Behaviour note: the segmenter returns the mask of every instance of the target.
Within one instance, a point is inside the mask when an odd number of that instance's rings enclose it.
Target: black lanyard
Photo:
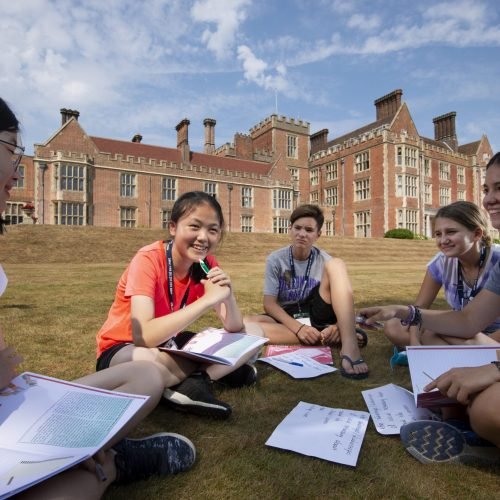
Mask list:
[[[166,250],[167,277],[168,287],[168,292],[170,304],[170,308],[171,312],[174,312],[174,272],[172,256],[172,250],[173,242],[172,240],[167,243]],[[189,284],[181,301],[179,309],[183,309],[186,305],[189,293]]]
[[[468,296],[466,298],[464,291],[464,281],[461,264],[458,261],[457,291],[457,293],[462,309],[472,299],[478,294],[477,286],[481,270],[484,265],[486,258],[486,252],[487,250],[485,246],[482,246],[480,252],[480,257],[478,267],[478,271],[476,279],[474,281],[473,286]]]
[[[315,254],[316,249],[312,246],[308,260],[306,270],[304,277],[304,280],[300,294],[298,297],[297,303],[300,310],[300,303],[303,299],[304,293],[307,286],[311,269]],[[292,247],[291,245],[289,248],[289,257],[290,267],[292,278],[292,283],[294,283],[296,277]]]

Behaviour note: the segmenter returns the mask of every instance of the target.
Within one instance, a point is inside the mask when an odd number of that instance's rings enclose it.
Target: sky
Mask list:
[[[85,0],[0,0],[0,47],[0,96],[9,102],[22,122],[23,140],[30,154],[34,144],[46,141],[61,125],[60,108],[78,109],[80,123],[89,135],[129,140],[138,132],[147,144],[176,147],[175,126],[184,118],[190,119],[189,142],[192,150],[201,151],[204,143],[203,119],[216,118],[215,139],[217,147],[232,140],[236,132],[244,133],[272,113],[309,121],[311,133],[327,127],[330,140],[376,120],[373,100],[400,88],[420,135],[434,138],[432,118],[455,110],[456,122],[459,145],[477,140],[486,133],[495,153],[500,147],[500,2],[494,0]]]

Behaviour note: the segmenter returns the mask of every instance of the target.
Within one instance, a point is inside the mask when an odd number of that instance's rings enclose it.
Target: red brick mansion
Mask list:
[[[191,151],[188,138],[190,120],[184,119],[177,126],[177,148],[171,148],[145,144],[139,134],[127,141],[90,136],[80,125],[77,111],[61,109],[62,125],[47,141],[35,145],[35,157],[24,157],[17,186],[13,189],[5,216],[9,223],[34,222],[46,224],[166,228],[173,203],[180,194],[190,190],[201,190],[215,195],[223,207],[229,232],[287,232],[289,215],[297,204],[309,202],[320,205],[325,211],[324,234],[364,237],[380,237],[389,229],[400,227],[430,236],[432,218],[438,207],[456,200],[468,200],[480,204],[484,167],[493,153],[486,135],[472,143],[459,145],[455,129],[455,112],[434,118],[435,135],[433,139],[420,136],[406,104],[401,99],[403,91],[397,90],[375,101],[376,115],[375,121],[345,135],[329,140],[326,128],[310,135],[309,123],[273,114],[249,130],[249,134],[235,134],[234,142],[215,147],[216,120],[204,119],[205,137],[204,152]]]

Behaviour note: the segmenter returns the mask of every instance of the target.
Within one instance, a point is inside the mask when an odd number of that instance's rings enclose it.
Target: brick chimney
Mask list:
[[[327,143],[327,139],[329,131],[328,129],[323,129],[315,133],[310,136],[310,140],[311,150],[310,154],[313,154],[317,152],[325,149]]]
[[[190,150],[188,140],[188,129],[190,122],[186,117],[176,126],[177,136],[177,147],[181,152],[182,163],[190,163]]]
[[[135,143],[141,143],[143,136],[139,134],[135,134],[132,139],[132,142]]]
[[[401,97],[403,93],[402,89],[398,89],[386,95],[375,100],[374,103],[376,107],[376,121],[381,120],[394,115],[397,111],[401,105]]]
[[[456,132],[455,124],[456,112],[449,112],[449,113],[433,118],[434,128],[434,135],[436,141],[441,141],[447,144],[455,153],[458,149],[458,142]]]
[[[213,154],[215,150],[215,131],[216,119],[206,118],[203,122],[205,129],[205,134],[204,153],[209,154]]]
[[[74,110],[63,108],[60,109],[61,117],[61,125],[64,125],[69,119],[73,117],[74,117],[77,121],[80,113],[76,110]]]

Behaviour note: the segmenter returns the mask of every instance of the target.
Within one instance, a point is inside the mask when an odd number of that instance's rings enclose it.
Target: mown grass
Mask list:
[[[197,446],[198,458],[195,467],[187,473],[164,479],[154,479],[125,487],[112,487],[106,497],[111,499],[134,498],[224,499],[291,498],[490,498],[498,496],[498,468],[454,466],[425,466],[412,459],[403,449],[398,438],[379,436],[370,422],[363,444],[357,467],[352,468],[268,447],[263,444],[281,420],[300,400],[332,407],[366,410],[360,391],[391,382],[410,388],[407,370],[403,368],[390,369],[388,361],[392,348],[382,334],[372,333],[364,353],[371,370],[370,378],[363,381],[347,381],[338,373],[306,381],[294,380],[266,365],[259,364],[260,380],[256,388],[223,391],[219,396],[233,406],[233,416],[224,423],[176,413],[161,405],[134,432],[138,436],[163,430],[181,433],[189,437]],[[76,378],[94,370],[95,334],[106,317],[119,276],[135,251],[143,245],[166,236],[162,231],[89,228],[34,227],[12,227],[1,242],[0,259],[9,277],[9,288],[0,303],[1,323],[8,342],[24,355],[23,369],[63,378]],[[365,240],[322,237],[319,242],[322,248],[346,260],[354,286],[356,306],[384,303],[408,303],[413,301],[423,276],[425,265],[435,251],[434,242],[377,239]],[[260,312],[265,255],[288,242],[287,236],[230,234],[224,241],[217,256],[221,264],[231,275],[240,306],[245,313]],[[208,315],[195,324],[196,329],[212,325],[215,316]],[[445,307],[441,297],[437,306]]]

